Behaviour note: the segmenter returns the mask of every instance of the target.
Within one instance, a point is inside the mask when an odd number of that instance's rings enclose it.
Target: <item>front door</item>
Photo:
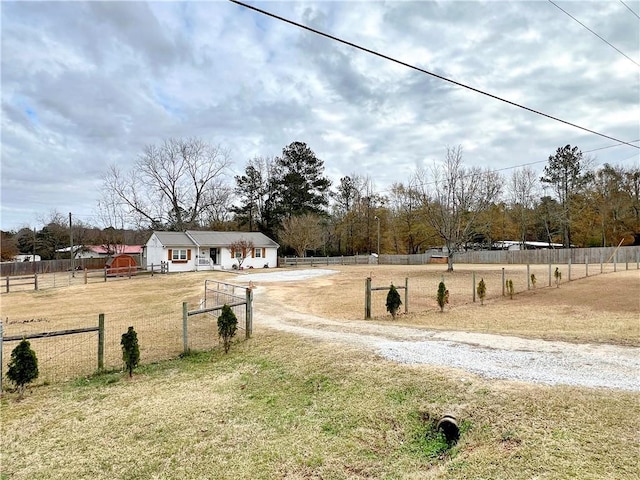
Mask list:
[[[218,254],[218,249],[216,248],[210,248],[210,257],[211,259],[213,264],[216,265],[218,264],[217,258]]]

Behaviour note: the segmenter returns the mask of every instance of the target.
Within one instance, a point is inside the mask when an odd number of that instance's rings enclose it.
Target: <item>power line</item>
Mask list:
[[[612,48],[639,67],[640,67],[640,63],[637,62],[633,59],[628,56],[608,41],[587,26],[581,22],[565,10],[551,0],[547,1],[557,8],[583,27],[593,34]]]
[[[605,134],[595,131],[528,107],[522,105],[476,88],[456,81],[402,61],[368,48],[356,44],[307,26],[269,12],[236,0],[228,0],[231,2],[264,15],[289,24],[343,44],[381,58],[417,71],[486,96],[533,113],[581,130],[639,149],[640,147]]]
[[[619,0],[619,2],[623,5],[636,17],[640,20],[640,16],[632,9],[622,0]]]

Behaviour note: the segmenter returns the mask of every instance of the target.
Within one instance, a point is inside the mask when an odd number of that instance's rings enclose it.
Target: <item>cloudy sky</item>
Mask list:
[[[250,157],[278,155],[291,141],[305,141],[325,164],[325,172],[335,183],[346,174],[368,175],[381,192],[392,183],[405,181],[418,166],[429,166],[443,157],[447,146],[463,145],[465,164],[501,169],[534,162],[538,170],[560,145],[572,144],[587,152],[616,142],[542,117],[316,35],[229,2],[219,1],[138,3],[140,2],[1,2],[1,229],[7,230],[36,225],[53,210],[89,223],[97,223],[96,206],[104,172],[113,163],[126,171],[145,147],[167,138],[196,136],[229,149],[234,164],[228,175],[240,174]],[[624,141],[640,140],[640,9],[639,0],[555,2],[598,35],[601,39],[547,1],[524,1],[248,2],[253,5],[454,80]],[[598,164],[639,165],[639,150],[625,145],[590,152]]]

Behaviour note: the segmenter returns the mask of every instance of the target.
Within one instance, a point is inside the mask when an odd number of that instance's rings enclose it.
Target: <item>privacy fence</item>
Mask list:
[[[554,249],[520,250],[504,250],[470,251],[454,254],[454,263],[471,264],[496,264],[500,265],[521,264],[540,264],[557,263],[566,264],[570,261],[574,263],[635,263],[640,260],[640,246],[617,247]],[[364,265],[369,264],[392,265],[422,265],[434,263],[446,263],[446,255],[438,250],[430,250],[424,253],[407,255],[391,255],[383,254],[378,257],[374,255],[341,256],[327,257],[283,257],[279,259],[278,265],[282,267],[306,267],[340,265]]]
[[[175,358],[189,351],[208,350],[218,347],[217,319],[224,303],[229,304],[236,315],[240,333],[235,338],[249,338],[252,331],[252,288],[207,281],[201,301],[196,305],[189,306],[185,301],[182,309],[162,315],[117,318],[99,314],[74,328],[62,330],[45,330],[46,323],[37,318],[28,321],[10,322],[0,322],[0,386],[7,387],[6,376],[11,352],[22,338],[28,339],[38,358],[40,374],[36,384],[57,382],[90,375],[103,370],[123,369],[122,352],[120,343],[122,334],[126,333],[128,326],[133,326],[137,333],[140,350],[140,363],[145,364]]]

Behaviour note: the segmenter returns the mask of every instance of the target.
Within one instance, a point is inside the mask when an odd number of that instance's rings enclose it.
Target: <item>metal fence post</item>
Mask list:
[[[246,320],[246,339],[250,338],[252,334],[252,305],[253,293],[252,288],[246,288],[246,304],[245,306],[246,310],[245,314]]]
[[[187,302],[183,302],[182,306],[183,326],[183,354],[187,354],[189,350],[188,345],[188,306]]]
[[[101,371],[104,369],[104,347],[105,337],[104,333],[105,323],[105,316],[104,312],[99,314],[98,325],[98,370]]]
[[[586,277],[590,276],[588,271],[589,267],[588,255],[585,255],[585,267]]]
[[[365,320],[370,319],[371,317],[371,277],[367,277],[365,283]]]
[[[503,266],[502,271],[502,296],[505,296],[505,269]]]
[[[409,296],[408,281],[408,277],[405,277],[405,314],[407,314],[409,310]]]
[[[530,268],[530,266],[531,265],[527,264],[527,290],[530,290],[531,286]]]
[[[568,262],[568,280],[571,281],[571,265],[572,267],[571,257],[569,257]]]

